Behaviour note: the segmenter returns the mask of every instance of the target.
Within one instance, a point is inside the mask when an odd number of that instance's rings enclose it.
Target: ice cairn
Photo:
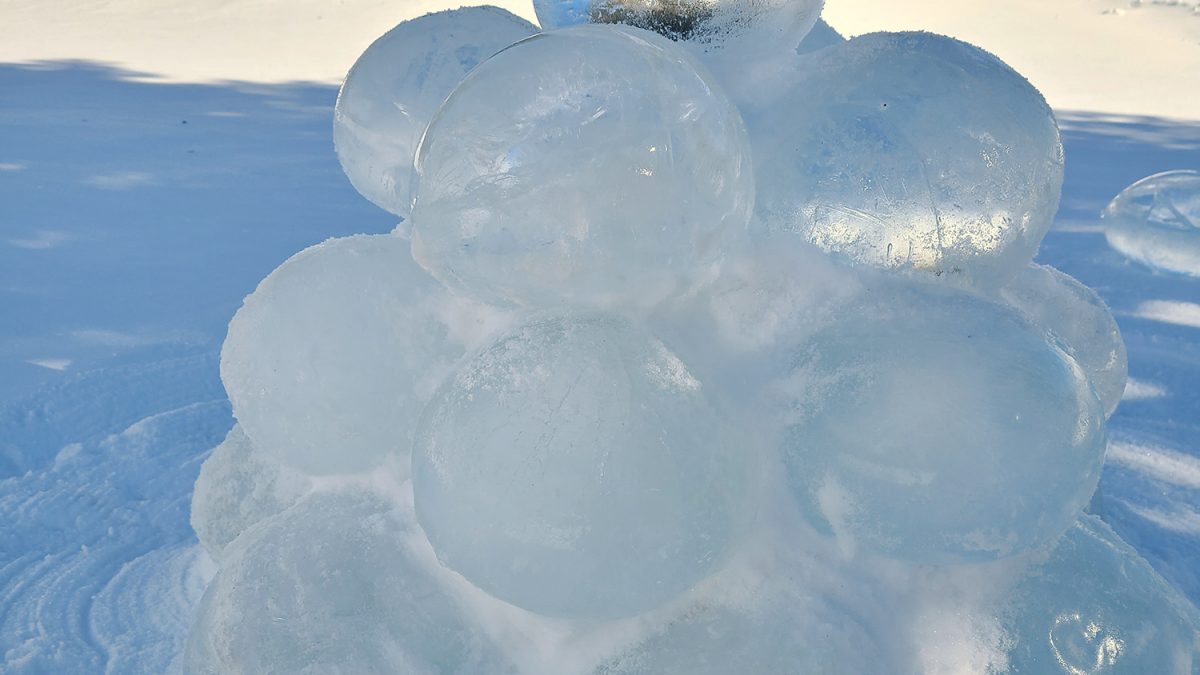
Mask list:
[[[195,617],[183,661],[187,673],[688,673],[1081,673],[1192,674],[1197,668],[1198,613],[1102,521],[1083,512],[1097,485],[1105,450],[1105,420],[1119,402],[1126,376],[1125,351],[1110,312],[1090,289],[1055,269],[1030,263],[1059,201],[1064,159],[1053,114],[1036,89],[995,57],[960,41],[925,33],[872,34],[845,41],[818,20],[820,0],[547,0],[536,5],[546,32],[496,7],[466,8],[405,21],[370,46],[348,74],[336,107],[334,139],[345,172],[362,195],[405,219],[393,234],[336,238],[296,254],[268,276],[231,320],[220,369],[238,423],[202,467],[191,510],[196,533],[219,567]]]

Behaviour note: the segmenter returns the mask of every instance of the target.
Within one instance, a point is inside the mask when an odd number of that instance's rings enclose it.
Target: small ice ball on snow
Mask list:
[[[1127,354],[1118,325],[1105,303],[1093,290],[1070,276],[1049,266],[1032,264],[1001,290],[1000,296],[1034,323],[1048,330],[1060,340],[1086,373],[1108,416],[1114,412],[1124,393],[1127,377]]]
[[[404,468],[417,419],[425,402],[460,357],[493,327],[504,323],[503,315],[480,304],[452,296],[410,259],[407,240],[391,235],[361,235],[327,241],[296,254],[265,278],[233,317],[221,356],[221,375],[241,427],[257,449],[309,474],[351,473],[377,467],[388,455],[396,455]]]
[[[1200,171],[1179,170],[1161,173],[1142,179],[1124,190],[1108,205],[1103,213],[1106,237],[1111,247],[1128,257],[1152,268],[1200,277]]]
[[[507,673],[513,670],[486,639],[472,628],[453,599],[405,545],[411,534],[392,512],[390,505],[367,493],[314,493],[283,513],[251,529],[230,546],[219,571],[206,592],[190,631],[183,667],[190,675],[328,673],[380,674],[405,673]]]
[[[1014,644],[1010,654],[1009,672],[1025,674],[1058,673],[1107,673],[1191,675],[1200,667],[1200,616],[1194,607],[1154,571],[1146,561],[1096,516],[1084,515],[1066,533],[1045,561],[1031,570],[1014,591],[1006,609],[1007,627]]]
[[[745,228],[754,197],[748,144],[738,111],[685,52],[658,35],[628,27],[588,25],[534,36],[501,52],[470,73],[432,120],[418,152],[413,224],[413,256],[441,281],[479,296],[532,305],[629,303],[643,307],[689,285],[719,262],[724,238]]]
[[[303,496],[311,487],[307,477],[256,451],[239,426],[235,425],[220,445],[215,448],[203,464],[192,495],[191,524],[204,548],[215,559],[219,560],[225,547],[249,527],[286,509]]]
[[[730,442],[730,435],[707,400],[704,388],[671,351],[642,328],[617,316],[548,316],[523,326],[474,357],[445,384],[425,410],[414,446],[413,483],[417,516],[442,562],[482,589],[517,606],[547,615],[598,618],[630,616],[660,605],[716,568],[730,543],[742,507],[748,450]]]
[[[1105,448],[1103,409],[1075,361],[1014,310],[970,295],[896,289],[847,309],[841,319],[798,345],[771,391],[784,409],[783,456],[789,488],[807,517],[822,530],[835,534],[843,545],[914,561],[936,563],[996,559],[1044,545],[1065,531],[1088,502],[1099,479]]]
[[[742,108],[752,139],[757,182],[756,214],[771,231],[793,231],[851,263],[937,276],[964,277],[968,283],[996,287],[1029,264],[1057,209],[1063,173],[1063,154],[1055,118],[1043,98],[1026,80],[994,56],[963,42],[927,33],[875,33],[802,56],[788,86],[765,94]]]
[[[498,7],[485,6],[443,11],[403,22],[373,42],[350,69],[342,86],[335,106],[333,138],[339,159],[353,186],[371,202],[401,217],[408,217],[411,204],[410,183],[415,153],[421,134],[443,100],[472,68],[501,49],[536,32],[530,23]]]
[[[751,46],[757,49],[786,53],[796,47],[818,20],[824,0],[534,0],[534,8],[541,26],[547,30],[585,23],[624,24],[656,32],[669,38],[708,51]]]

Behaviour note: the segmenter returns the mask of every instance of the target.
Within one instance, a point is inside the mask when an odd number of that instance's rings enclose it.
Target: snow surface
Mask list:
[[[190,617],[213,568],[188,524],[189,501],[200,464],[233,424],[217,374],[217,354],[229,318],[258,281],[293,253],[330,236],[391,230],[396,219],[363,201],[342,177],[329,140],[335,85],[280,83],[282,79],[334,79],[373,38],[415,7],[361,2],[364,31],[330,27],[311,51],[314,2],[287,3],[300,19],[281,33],[277,59],[261,59],[263,27],[281,17],[280,3],[218,3],[199,11],[146,1],[90,4],[51,22],[52,3],[14,2],[3,6],[0,64],[0,250],[0,523],[0,672],[169,672],[177,666]],[[1200,369],[1200,280],[1152,272],[1107,248],[1096,215],[1117,192],[1137,179],[1165,169],[1195,167],[1200,153],[1200,122],[1059,111],[1067,160],[1062,207],[1038,257],[1095,288],[1117,315],[1129,352],[1131,380],[1125,400],[1109,422],[1112,444],[1094,509],[1195,602],[1200,598]],[[1112,70],[1110,87],[1080,87],[1084,98],[1060,97],[1014,54],[980,39],[1046,90],[1051,103],[1112,112],[1138,98],[1137,112],[1198,118],[1182,50],[1141,49],[1145,87],[1135,96],[1121,89],[1123,70]],[[897,3],[913,22],[938,31],[939,16],[975,14],[957,2],[925,17],[923,3]],[[1158,15],[1162,32],[1191,19],[1176,8],[1146,4],[1110,19]],[[1067,26],[1097,21],[1088,12],[1102,4],[1072,1],[1057,6]],[[121,45],[155,76],[99,64],[118,59]],[[239,75],[259,83],[184,83],[179,80]],[[825,18],[845,33],[864,32],[838,22],[839,0],[831,0]],[[1022,30],[993,26],[1020,45],[1039,42]],[[224,74],[191,72],[178,64],[189,59],[198,68],[224,66]],[[1059,65],[1076,60],[1060,54],[1028,60]],[[1126,58],[1146,42],[1116,40]],[[182,41],[162,27],[193,27]],[[15,64],[43,57],[89,60]],[[1040,3],[1013,2],[1013,16]],[[340,67],[325,49],[346,56]],[[217,35],[236,47],[222,51]]]

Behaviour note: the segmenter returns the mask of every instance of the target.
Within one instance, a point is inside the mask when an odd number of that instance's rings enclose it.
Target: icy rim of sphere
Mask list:
[[[538,32],[531,23],[496,6],[477,6],[433,13],[403,22],[372,42],[349,70],[338,94],[334,115],[333,138],[339,162],[354,188],[372,203],[400,217],[408,218],[411,206],[410,182],[417,145],[430,119],[447,96],[470,70],[487,58],[511,44]]]
[[[745,482],[752,456],[734,442],[699,382],[670,350],[640,325],[618,316],[557,314],[535,318],[474,357],[457,372],[427,406],[414,443],[413,484],[417,517],[441,561],[478,587],[514,605],[549,616],[602,619],[632,616],[661,605],[720,567],[745,512]]]
[[[692,288],[714,274],[728,240],[743,236],[753,205],[753,174],[748,141],[739,111],[691,56],[661,36],[632,27],[585,25],[537,35],[510,46],[476,68],[447,99],[429,125],[418,149],[413,210],[413,256],[433,275],[451,287],[486,300],[539,307],[564,305],[643,308]]]

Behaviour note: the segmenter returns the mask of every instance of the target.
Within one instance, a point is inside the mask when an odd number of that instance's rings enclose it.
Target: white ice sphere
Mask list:
[[[999,59],[967,43],[927,33],[875,33],[802,56],[787,86],[770,90],[742,108],[752,140],[757,181],[756,214],[770,231],[792,231],[848,262],[995,288],[1029,264],[1057,209],[1063,174],[1063,152],[1054,115],[1038,91]]]
[[[1108,205],[1103,213],[1106,237],[1111,247],[1133,260],[1156,269],[1200,277],[1200,171],[1180,170],[1161,173],[1142,179],[1124,190]]]
[[[379,674],[506,673],[512,670],[483,636],[471,628],[453,598],[404,546],[407,530],[392,514],[390,505],[368,494],[314,493],[283,513],[250,530],[231,545],[216,577],[212,580],[190,629],[183,670],[191,675],[327,673]]]
[[[404,468],[414,429],[424,403],[456,363],[495,324],[502,324],[504,316],[478,303],[454,297],[410,259],[407,240],[391,235],[362,235],[326,241],[296,254],[265,278],[232,319],[221,357],[221,375],[239,424],[258,450],[309,474],[350,473],[370,469],[393,455]]]
[[[447,284],[485,298],[534,305],[627,303],[643,307],[691,285],[718,264],[725,239],[745,229],[754,195],[748,144],[738,111],[685,52],[658,35],[630,27],[587,25],[538,35],[502,51],[470,73],[432,120],[418,151],[413,223],[413,254],[420,264]]]
[[[1008,672],[1015,674],[1078,673],[1193,675],[1200,667],[1200,617],[1193,606],[1163,579],[1098,517],[1085,514],[1063,537],[1046,561],[1031,571],[1015,590],[1007,610],[1009,635],[1014,642]]]
[[[472,68],[501,49],[536,32],[532,24],[502,9],[490,5],[438,12],[403,22],[373,42],[350,69],[341,88],[335,108],[333,138],[341,165],[355,188],[371,202],[401,217],[408,217],[411,204],[410,183],[416,148],[424,129],[445,98]]]
[[[215,448],[203,464],[193,492],[191,506],[191,524],[207,552],[215,559],[220,560],[225,547],[249,527],[286,509],[302,497],[310,488],[310,481],[303,475],[257,452],[239,426],[235,425],[220,445]]]
[[[716,51],[729,48],[740,49],[751,45],[756,50],[785,53],[795,48],[815,24],[825,0],[534,0],[534,8],[541,26],[547,30],[587,23],[622,24],[649,30],[705,51]]]
[[[848,550],[863,550],[918,562],[945,563],[1003,558],[1048,543],[1065,531],[1086,505],[1097,484],[1105,453],[1104,412],[1081,368],[1041,330],[1009,308],[971,295],[912,289],[864,294],[865,300],[847,308],[840,320],[797,346],[789,360],[780,364],[782,375],[771,389],[785,415],[782,448],[788,487],[808,518]]]
[[[642,328],[621,318],[598,315],[544,317],[525,325],[477,355],[450,379],[426,408],[414,445],[413,484],[417,516],[441,561],[480,588],[515,605],[551,616],[608,618],[633,615],[652,608],[690,587],[721,563],[741,512],[749,450],[735,443],[706,398],[704,387],[670,350]]]
[[[1064,345],[1087,375],[1108,417],[1114,412],[1124,393],[1127,377],[1127,353],[1118,325],[1105,303],[1093,290],[1072,277],[1049,266],[1032,264],[1001,290],[1000,296],[1034,323],[1048,330]]]

